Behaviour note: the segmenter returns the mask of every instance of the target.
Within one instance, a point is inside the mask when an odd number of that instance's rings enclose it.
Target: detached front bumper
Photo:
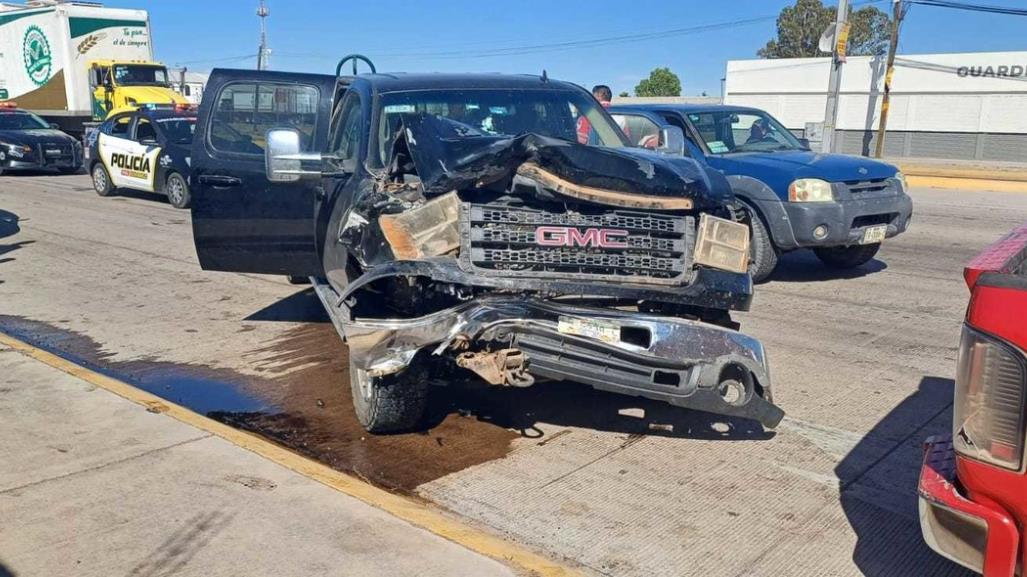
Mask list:
[[[939,554],[986,577],[1014,577],[1019,553],[1019,532],[1015,521],[1007,512],[996,505],[977,503],[963,496],[956,485],[955,458],[951,436],[927,438],[918,489],[920,521],[925,542]]]
[[[466,349],[509,348],[520,350],[527,359],[526,370],[531,375],[550,379],[580,382],[602,390],[663,401],[677,406],[757,420],[767,427],[776,427],[785,413],[772,403],[770,376],[764,349],[759,341],[741,333],[706,323],[610,309],[578,307],[540,299],[498,296],[479,299],[419,318],[337,320],[337,326],[349,345],[350,362],[374,375],[390,374],[405,369],[422,349],[438,355],[458,343]],[[317,284],[318,292],[329,311],[333,311],[330,287]]]

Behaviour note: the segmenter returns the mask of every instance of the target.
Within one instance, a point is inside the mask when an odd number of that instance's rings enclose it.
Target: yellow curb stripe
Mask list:
[[[361,480],[294,453],[254,434],[239,430],[213,420],[116,379],[96,372],[0,332],[0,343],[38,361],[146,407],[151,411],[164,413],[178,420],[219,437],[305,476],[482,555],[495,559],[529,575],[541,577],[568,577],[581,576],[579,572],[538,555],[458,520],[427,504],[380,489]]]
[[[985,191],[1019,193],[1027,193],[1027,181],[1012,181],[988,179],[966,178],[906,175],[908,186],[927,187],[949,189],[967,189],[975,191]]]

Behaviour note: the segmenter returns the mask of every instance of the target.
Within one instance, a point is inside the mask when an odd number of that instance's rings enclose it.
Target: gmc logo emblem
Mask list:
[[[590,228],[582,230],[572,227],[544,226],[535,229],[535,243],[542,246],[552,246],[610,248],[628,248],[628,230]]]

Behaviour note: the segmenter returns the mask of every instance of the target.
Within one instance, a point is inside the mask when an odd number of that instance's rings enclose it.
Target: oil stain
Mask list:
[[[402,435],[377,436],[366,433],[355,419],[349,394],[347,350],[330,324],[317,323],[301,325],[285,332],[283,337],[246,356],[265,376],[252,377],[228,370],[147,359],[117,362],[89,337],[43,323],[14,316],[0,315],[0,331],[103,374],[108,375],[222,422],[255,433],[344,472],[350,473],[390,490],[410,494],[420,484],[507,454],[518,433],[454,409],[448,389],[439,389],[429,408],[429,429]],[[146,410],[160,413],[167,408],[156,402]]]

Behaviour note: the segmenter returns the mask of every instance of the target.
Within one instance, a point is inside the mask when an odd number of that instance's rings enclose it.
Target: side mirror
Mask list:
[[[265,162],[267,180],[274,182],[290,182],[299,180],[303,176],[322,176],[321,165],[322,159],[319,153],[301,153],[302,135],[297,129],[271,129],[266,132]],[[303,169],[303,163],[317,165],[316,169]]]
[[[809,139],[805,138],[799,138],[798,140],[801,146],[808,150],[810,149],[810,143]]]
[[[60,125],[56,123],[49,123],[49,126],[51,129],[60,130]]]
[[[661,129],[659,146],[656,148],[657,152],[670,155],[683,156],[685,151],[685,137],[681,128],[677,126],[666,126]]]

